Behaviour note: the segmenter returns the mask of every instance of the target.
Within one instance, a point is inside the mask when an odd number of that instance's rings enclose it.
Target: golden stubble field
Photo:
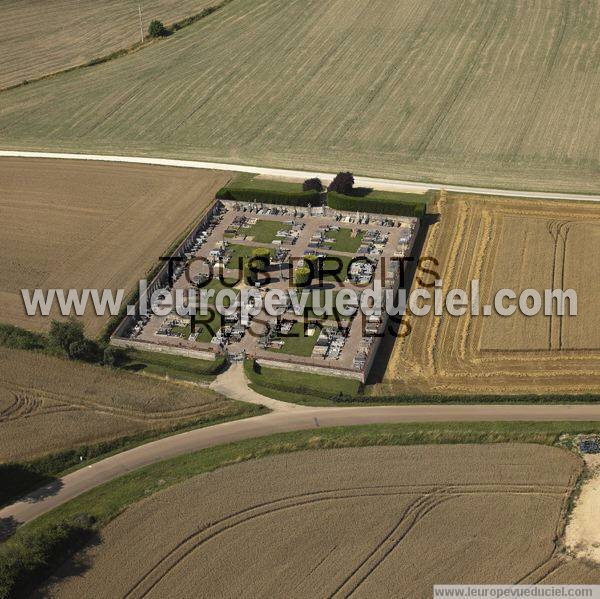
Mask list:
[[[131,507],[101,531],[99,542],[80,553],[57,573],[64,578],[44,589],[44,596],[64,598],[90,596],[166,597],[236,597],[243,596],[312,597],[430,597],[434,583],[503,583],[560,581],[574,570],[600,582],[600,571],[562,557],[559,545],[568,499],[582,466],[574,454],[546,446],[513,444],[505,445],[382,447],[309,451],[246,462],[201,475],[159,493]]]
[[[444,292],[457,287],[470,292],[470,280],[480,280],[482,305],[490,303],[499,289],[512,289],[517,293],[530,288],[538,290],[543,296],[545,289],[573,289],[577,292],[578,316],[526,316],[518,312],[512,316],[500,316],[494,310],[489,317],[465,315],[458,317],[445,313],[441,316],[407,317],[412,329],[411,334],[397,340],[382,384],[374,392],[509,393],[578,393],[600,389],[600,320],[596,311],[600,301],[600,281],[597,275],[600,256],[600,207],[592,203],[522,200],[494,197],[449,195],[440,199],[437,208],[440,221],[430,227],[422,255],[436,258],[440,264],[435,269],[441,274]],[[433,276],[422,274],[422,282],[431,283]],[[420,286],[417,279],[412,288]]]
[[[34,352],[0,348],[0,461],[22,461],[87,444],[92,444],[150,430],[160,430],[186,423],[201,423],[220,418],[233,417],[243,412],[243,407],[207,389],[162,381],[124,372],[113,371],[102,367],[76,363]]]
[[[12,158],[1,158],[0,163],[0,211],[3,217],[0,232],[0,320],[29,329],[47,330],[52,316],[58,316],[56,309],[49,317],[27,317],[20,290],[24,288],[125,289],[127,293],[157,262],[170,245],[195,223],[213,200],[215,192],[231,178],[227,173],[190,169],[77,161]],[[90,306],[83,318],[88,335],[97,335],[110,316],[97,317]]]
[[[2,0],[2,14],[5,32],[0,41],[0,54],[2,58],[2,68],[0,72],[0,89],[84,63],[90,60],[129,46],[140,40],[140,22],[137,2],[129,0],[56,0],[49,2],[28,0]],[[138,3],[142,8],[142,25],[145,36],[150,22],[155,19],[162,20],[166,25],[196,13],[213,4],[213,0],[144,0]]]

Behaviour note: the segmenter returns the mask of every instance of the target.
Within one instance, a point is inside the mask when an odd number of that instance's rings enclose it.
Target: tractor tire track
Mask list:
[[[494,487],[495,485],[476,485],[453,486],[447,489],[430,485],[416,491],[415,485],[385,485],[373,487],[346,488],[305,493],[257,504],[226,516],[195,531],[183,539],[165,555],[161,558],[125,593],[123,597],[132,598],[145,597],[175,568],[202,546],[222,533],[253,520],[285,510],[326,501],[332,501],[345,499],[421,494],[403,512],[398,522],[386,537],[353,572],[331,596],[335,596],[371,558],[375,559],[375,564],[369,564],[369,572],[357,583],[352,592],[365,580],[401,541],[415,524],[439,504],[463,494],[492,494],[503,493],[561,495],[566,491],[563,486],[546,485],[540,488],[530,485],[497,485],[504,488],[487,489],[479,487]],[[376,555],[384,545],[383,556]],[[406,529],[401,524],[410,523]]]

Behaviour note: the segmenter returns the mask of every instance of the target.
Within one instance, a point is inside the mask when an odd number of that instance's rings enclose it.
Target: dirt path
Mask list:
[[[600,455],[585,455],[584,459],[589,473],[589,478],[583,482],[580,495],[576,502],[569,521],[565,531],[565,544],[567,548],[575,557],[588,559],[600,564]]]
[[[291,412],[310,409],[300,405],[281,401],[264,396],[254,391],[248,387],[248,382],[244,372],[243,363],[238,362],[232,364],[227,370],[219,375],[210,385],[210,389],[232,399],[254,404],[263,405],[274,412]]]

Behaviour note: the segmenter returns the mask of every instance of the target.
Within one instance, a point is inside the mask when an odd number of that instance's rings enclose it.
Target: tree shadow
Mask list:
[[[28,597],[41,599],[47,597],[51,594],[49,591],[52,586],[68,580],[72,578],[80,577],[93,566],[93,559],[92,550],[101,544],[102,540],[100,536],[97,532],[92,532],[86,539],[84,543],[74,548],[74,552],[56,566],[50,574],[40,586],[34,585],[34,588],[28,589]]]
[[[2,541],[13,535],[16,530],[20,524],[14,517],[11,516],[7,518],[0,518],[0,541]]]
[[[33,503],[55,494],[62,488],[63,484],[60,480],[55,477],[39,471],[33,467],[25,464],[13,463],[7,463],[5,464],[0,464],[0,505],[5,505],[13,502],[18,499],[19,500]]]
[[[147,364],[137,362],[133,362],[122,366],[122,370],[124,370],[132,372],[140,372],[147,368]]]
[[[54,478],[52,481],[20,498],[20,501],[27,503],[36,503],[57,494],[64,485],[64,483],[59,479]]]
[[[373,188],[363,187],[354,187],[351,192],[352,193],[346,194],[352,197],[365,197],[372,193],[374,191]]]

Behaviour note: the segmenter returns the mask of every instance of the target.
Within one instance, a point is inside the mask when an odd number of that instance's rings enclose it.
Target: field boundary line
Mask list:
[[[336,174],[310,171],[295,170],[226,163],[151,157],[145,157],[72,153],[39,152],[33,151],[0,150],[0,157],[16,157],[79,160],[142,164],[234,172],[295,179],[299,180],[317,177],[329,182]],[[600,202],[600,195],[557,192],[543,192],[449,185],[432,182],[421,182],[360,176],[354,176],[357,186],[371,187],[377,190],[402,192],[415,191],[424,193],[428,190],[444,191],[455,193],[534,199],[547,199],[589,202]]]

